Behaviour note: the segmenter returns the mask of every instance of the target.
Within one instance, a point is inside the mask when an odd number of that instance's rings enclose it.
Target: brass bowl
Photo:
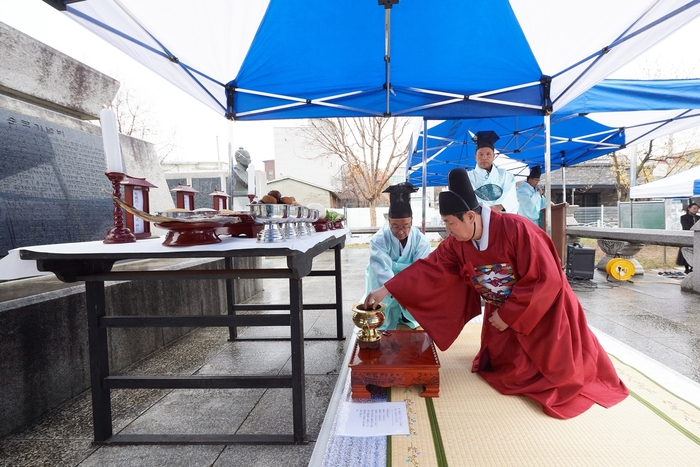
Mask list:
[[[378,343],[381,336],[376,329],[383,324],[385,320],[384,312],[387,304],[379,303],[379,308],[372,310],[365,310],[363,302],[352,307],[353,314],[352,321],[360,330],[357,337],[361,347],[366,346],[362,344],[374,343]]]

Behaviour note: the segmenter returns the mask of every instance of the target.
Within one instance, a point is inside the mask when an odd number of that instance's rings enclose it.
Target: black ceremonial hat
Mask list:
[[[536,166],[531,169],[530,173],[527,178],[534,178],[538,179],[541,178],[541,170],[540,166]]]
[[[477,149],[484,147],[488,147],[494,150],[494,145],[497,140],[501,138],[493,131],[480,131],[475,134]]]
[[[466,170],[462,168],[454,168],[448,174],[448,187],[449,191],[444,191],[439,194],[440,215],[452,215],[461,213],[475,209],[478,205],[478,201],[473,189]]]
[[[419,189],[406,181],[398,184],[390,186],[382,192],[389,193],[390,199],[390,203],[388,215],[389,218],[409,218],[413,217],[412,209],[410,203],[410,194],[415,192]]]

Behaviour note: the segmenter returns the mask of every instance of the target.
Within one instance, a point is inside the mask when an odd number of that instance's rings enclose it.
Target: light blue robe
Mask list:
[[[391,232],[389,226],[384,226],[370,239],[370,260],[365,272],[365,297],[372,291],[382,286],[396,274],[415,262],[416,260],[427,257],[431,250],[430,243],[417,227],[412,227],[405,247],[401,250],[399,241]],[[400,305],[388,294],[382,302],[387,305],[385,312],[385,323],[378,329],[395,329],[400,322],[414,328],[419,325],[408,311]]]
[[[516,191],[519,204],[519,209],[518,214],[528,218],[537,225],[540,226],[540,212],[546,205],[545,198],[527,182],[525,182],[518,186]]]
[[[516,193],[515,180],[514,176],[509,172],[493,165],[490,172],[477,166],[472,170],[468,170],[468,176],[480,202],[485,203],[488,207],[499,204],[503,205],[506,212],[513,213],[518,213],[519,204]],[[502,194],[498,199],[490,200],[483,199],[479,197],[478,188],[489,184],[498,185],[502,190]]]

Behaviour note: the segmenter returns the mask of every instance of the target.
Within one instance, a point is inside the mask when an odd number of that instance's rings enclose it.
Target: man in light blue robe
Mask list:
[[[541,190],[537,189],[541,175],[541,168],[538,166],[532,168],[530,173],[527,178],[525,183],[522,183],[516,190],[519,203],[519,214],[527,218],[537,225],[541,227],[541,210],[545,207],[546,203],[545,199],[542,195]]]
[[[518,213],[519,205],[516,192],[515,179],[511,173],[494,165],[495,153],[494,144],[499,138],[494,131],[480,131],[475,134],[477,148],[475,153],[476,167],[467,173],[477,198],[493,210],[514,213]]]
[[[388,217],[389,225],[384,226],[370,239],[370,260],[365,272],[365,295],[381,286],[395,275],[419,259],[427,257],[431,250],[430,242],[418,228],[412,226],[412,210],[410,204],[410,195],[418,189],[409,183],[400,183],[384,190],[390,195],[390,204]],[[393,330],[404,326],[414,330],[419,324],[407,310],[399,305],[392,297],[388,295],[383,301],[387,306],[385,313],[385,323],[378,329],[385,330]]]

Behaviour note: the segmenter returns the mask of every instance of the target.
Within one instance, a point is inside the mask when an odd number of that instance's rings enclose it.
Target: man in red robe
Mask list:
[[[449,191],[440,192],[440,212],[449,235],[427,258],[419,260],[367,296],[365,306],[369,307],[379,302],[389,293],[413,315],[442,351],[447,350],[469,320],[480,314],[480,297],[485,298],[485,306],[480,349],[471,368],[502,394],[526,396],[540,403],[548,416],[565,419],[581,414],[596,403],[607,408],[623,400],[629,392],[620,380],[609,358],[588,326],[583,309],[567,281],[553,243],[543,230],[522,216],[496,212],[479,205],[465,170],[453,169],[448,176]]]

